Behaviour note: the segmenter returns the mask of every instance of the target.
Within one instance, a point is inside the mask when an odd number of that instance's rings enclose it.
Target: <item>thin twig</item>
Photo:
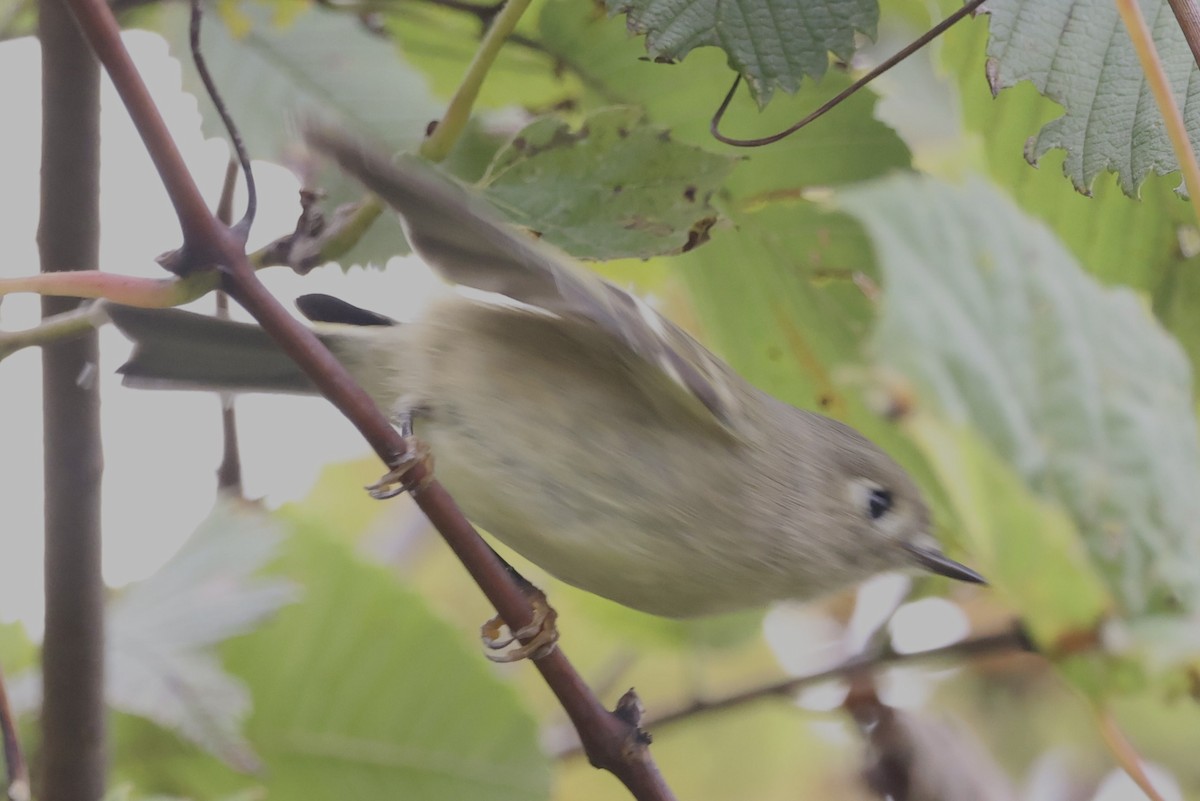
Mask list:
[[[43,346],[83,334],[95,329],[108,320],[102,308],[95,303],[82,304],[76,308],[45,318],[37,326],[19,331],[0,331],[0,360],[28,347]]]
[[[1136,750],[1120,729],[1110,709],[1097,707],[1096,711],[1099,730],[1106,745],[1118,764],[1151,801],[1164,801],[1163,797],[1153,785]]]
[[[109,273],[97,270],[59,271],[0,280],[0,296],[21,292],[35,293],[44,297],[103,298],[116,302],[148,308],[164,308],[179,305],[202,297],[219,285],[219,277],[213,272],[194,274],[182,279],[154,279]]]
[[[1018,625],[1008,630],[964,640],[937,648],[912,653],[899,653],[889,649],[877,654],[869,654],[853,657],[838,665],[820,672],[756,686],[714,699],[697,699],[643,721],[643,727],[649,730],[657,730],[681,721],[770,698],[791,697],[801,690],[812,685],[898,664],[946,658],[966,659],[1006,651],[1033,651],[1033,645]],[[578,743],[570,742],[563,745],[555,754],[559,759],[577,755],[581,752]]]
[[[717,140],[728,145],[747,148],[764,146],[781,140],[795,133],[839,105],[852,95],[939,36],[960,20],[977,9],[985,0],[972,0],[957,10],[913,42],[879,65],[849,87],[808,115],[788,128],[769,136],[750,139],[739,139],[726,136],[719,131],[720,124],[741,81],[740,73],[735,79],[730,89],[714,115],[710,124],[710,133]]]
[[[356,427],[389,469],[408,464],[406,443],[363,390],[311,331],[290,315],[258,280],[241,241],[210,213],[123,44],[118,27],[104,0],[68,0],[127,108],[175,206],[193,264],[221,264],[223,286],[302,369],[319,389]],[[663,801],[674,798],[652,760],[635,723],[604,708],[559,649],[533,662],[578,730],[593,764],[613,772],[640,801]],[[408,473],[415,485],[425,487],[414,498],[511,629],[518,630],[533,622],[533,611],[523,590],[488,545],[478,535],[444,488],[419,464]]]
[[[202,0],[191,0],[191,10],[189,30],[189,43],[195,67],[209,97],[220,117],[230,138],[238,162],[245,177],[247,192],[247,205],[243,217],[231,229],[245,238],[249,233],[256,215],[257,203],[256,183],[248,154],[239,131],[207,67],[200,45],[200,33],[202,17]],[[227,211],[227,217],[221,221],[228,225],[232,215]]]
[[[1167,132],[1180,167],[1196,219],[1200,224],[1200,197],[1196,196],[1200,189],[1200,165],[1192,148],[1188,133],[1156,47],[1137,0],[1115,0],[1118,11],[1127,29],[1147,82],[1160,112],[1166,124]]]
[[[10,704],[7,695],[3,673],[0,670],[0,738],[2,738],[6,772],[8,778],[7,795],[8,801],[30,801],[30,783],[27,763],[24,758]]]
[[[531,0],[508,0],[488,28],[472,61],[445,113],[432,132],[422,144],[420,154],[431,161],[441,161],[448,155],[469,121],[471,109],[475,103],[484,80],[507,38],[513,31],[521,16],[529,5]]]
[[[235,403],[235,396],[231,393],[221,393],[219,397],[222,415],[222,459],[217,469],[217,490],[228,497],[243,498],[244,494]],[[228,163],[221,194],[216,213],[218,220],[227,225],[231,224],[234,191],[236,187],[239,162],[231,159]],[[221,290],[216,290],[216,317],[227,320],[230,315],[228,294]]]

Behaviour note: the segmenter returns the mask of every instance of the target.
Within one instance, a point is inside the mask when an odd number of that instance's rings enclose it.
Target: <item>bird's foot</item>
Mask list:
[[[376,482],[365,488],[371,497],[378,500],[390,499],[406,492],[418,493],[431,483],[434,477],[432,452],[426,443],[414,435],[409,434],[404,437],[407,448],[405,454],[390,465],[391,469]],[[421,468],[419,476],[414,477],[413,472]]]
[[[492,652],[485,654],[490,661],[502,663],[514,662],[524,659],[539,659],[555,651],[559,635],[556,625],[557,614],[542,591],[530,584],[524,589],[533,609],[533,618],[530,623],[514,631],[510,630],[498,615],[481,626],[481,639],[485,648]]]

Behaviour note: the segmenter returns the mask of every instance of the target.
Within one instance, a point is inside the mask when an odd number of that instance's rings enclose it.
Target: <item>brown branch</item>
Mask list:
[[[836,666],[814,674],[790,678],[753,687],[714,699],[697,699],[643,721],[643,727],[649,730],[657,730],[684,720],[771,698],[790,697],[806,687],[835,679],[843,678],[897,664],[948,658],[965,659],[1006,651],[1034,652],[1034,646],[1020,626],[1015,625],[1010,629],[997,633],[967,639],[941,647],[917,652],[901,653],[888,649],[876,654],[867,654],[853,657]],[[577,742],[563,745],[555,754],[559,759],[577,755],[581,752]]]
[[[6,793],[7,801],[30,801],[30,786],[28,769],[20,744],[14,718],[8,698],[2,671],[0,671],[0,739],[2,739],[7,779],[8,783]]]
[[[179,216],[191,265],[210,263],[221,265],[224,288],[255,317],[262,327],[309,376],[319,390],[354,424],[389,469],[405,464],[406,444],[400,435],[313,333],[288,314],[260,283],[239,239],[211,215],[122,43],[115,20],[103,0],[68,0],[123,100],[155,164]],[[593,764],[612,771],[638,799],[648,801],[674,798],[647,752],[635,722],[605,710],[559,649],[534,662],[578,730]],[[445,539],[511,629],[516,630],[532,622],[533,613],[525,594],[493,551],[482,541],[448,494],[435,479],[414,496],[417,503]],[[417,465],[410,476],[418,485],[428,478],[425,466]]]
[[[108,73],[122,101],[130,111],[132,120],[143,142],[170,143],[169,147],[148,147],[148,153],[157,171],[164,179],[164,185],[182,228],[184,241],[183,249],[189,253],[185,263],[217,264],[233,236],[216,222],[196,184],[191,180],[181,154],[174,146],[165,123],[121,40],[119,26],[107,5],[102,2],[79,2],[75,0],[65,0],[74,13],[91,46]]]
[[[1111,710],[1097,704],[1095,711],[1097,715],[1097,725],[1103,740],[1119,765],[1150,801],[1164,801],[1163,797],[1155,787],[1145,769],[1144,762],[1133,745],[1121,730]]]
[[[1192,52],[1194,60],[1200,65],[1200,8],[1194,0],[1169,0],[1170,7],[1174,13]]]
[[[39,797],[48,801],[91,801],[104,796],[107,770],[106,715],[104,700],[104,589],[101,574],[101,534],[100,519],[102,456],[99,409],[97,334],[93,331],[43,348],[45,575],[45,632],[42,656],[43,692]],[[42,44],[42,135],[40,217],[37,238],[42,271],[94,268],[98,265],[99,215],[99,68],[62,0],[40,0],[39,37]],[[77,308],[79,301],[61,298],[42,298],[43,319]]]
[[[220,493],[237,498],[244,498],[244,493],[234,395],[222,393],[219,397],[222,415],[222,459],[217,469],[217,486]],[[216,216],[224,225],[231,225],[233,198],[240,164],[250,177],[248,157],[243,153],[235,160],[231,159],[228,163]],[[229,319],[229,296],[219,289],[216,293],[216,316],[223,319]],[[253,215],[248,212],[249,219],[253,219]]]

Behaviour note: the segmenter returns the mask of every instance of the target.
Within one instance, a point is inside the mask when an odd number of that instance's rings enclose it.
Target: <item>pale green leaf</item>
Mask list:
[[[329,120],[365,136],[394,151],[414,149],[422,140],[429,123],[439,118],[442,106],[433,98],[422,75],[405,63],[396,49],[385,40],[369,33],[355,17],[314,7],[289,20],[273,18],[273,6],[243,2],[238,16],[209,14],[202,29],[202,45],[207,64],[252,158],[276,160],[305,173],[310,186],[325,191],[329,208],[361,198],[363,189],[334,169],[308,164],[296,147],[296,121],[308,116]],[[184,62],[184,88],[197,96],[205,135],[227,139],[226,131],[190,63],[186,5],[163,7],[158,27],[168,41],[172,54]],[[409,251],[394,215],[382,215],[343,262],[382,264],[389,256]],[[236,35],[226,24],[235,19]]]
[[[1035,641],[1051,650],[1060,637],[1074,633],[1092,631],[1111,608],[1111,600],[1092,564],[1072,521],[1056,502],[1038,499],[1012,468],[1001,461],[979,435],[970,429],[946,425],[927,414],[918,414],[907,428],[928,459],[958,516],[957,536],[965,543],[973,564],[1024,619]]]
[[[188,801],[182,797],[163,795],[148,795],[139,793],[135,787],[128,783],[122,783],[111,787],[105,795],[102,801]]]
[[[1035,163],[1052,148],[1065,149],[1064,171],[1079,192],[1087,192],[1101,171],[1116,171],[1122,190],[1133,196],[1148,172],[1167,173],[1179,169],[1165,127],[1113,0],[995,0],[986,5],[991,14],[988,76],[995,92],[1027,79],[1043,94],[1063,106],[1064,115],[1044,126],[1026,145],[1026,157]],[[1200,82],[1195,61],[1167,0],[1142,0],[1140,4],[1194,147],[1200,146]]]
[[[485,25],[481,18],[495,14],[495,7],[480,3],[473,6],[473,10],[432,3],[397,2],[379,5],[378,11],[385,16],[387,30],[395,39],[406,61],[421,70],[437,97],[450,98],[458,88],[478,50]],[[534,109],[551,107],[562,100],[574,87],[571,81],[565,81],[556,64],[554,56],[535,44],[536,21],[543,0],[534,0],[523,14],[514,33],[497,55],[482,85],[474,107],[476,112],[515,106]]]
[[[17,718],[35,712],[40,704],[40,672],[38,668],[38,649],[28,636],[23,625],[17,622],[0,624],[0,666],[12,713]]]
[[[1193,408],[1191,371],[1183,353],[1131,291],[1105,289],[1080,269],[1070,254],[1044,226],[1025,217],[1005,198],[977,180],[958,188],[915,177],[895,177],[841,193],[840,204],[861,219],[871,235],[884,274],[885,302],[874,340],[879,361],[903,372],[914,384],[921,399],[955,425],[968,426],[1039,495],[1063,505],[1085,541],[1090,558],[1123,611],[1131,615],[1196,609],[1200,602],[1200,456]]]
[[[344,801],[348,798],[407,798],[435,801],[470,799],[536,801],[549,796],[550,770],[538,744],[536,723],[471,642],[478,640],[432,615],[421,598],[399,584],[392,572],[356,557],[348,545],[298,522],[277,565],[278,574],[305,587],[303,600],[283,610],[268,624],[222,648],[226,668],[244,682],[255,704],[244,731],[264,766],[252,776],[239,776],[204,756],[158,746],[146,731],[125,726],[124,752],[142,755],[123,764],[118,774],[141,787],[206,798],[256,787],[269,798]]]
[[[412,149],[422,141],[428,123],[438,117],[442,106],[431,95],[422,75],[404,62],[396,49],[385,40],[370,34],[354,17],[313,7],[287,20],[274,19],[271,5],[243,2],[237,33],[227,28],[227,17],[211,14],[205,18],[201,44],[210,70],[251,154],[257,158],[281,158],[295,145],[295,119],[314,114],[366,135],[395,150]],[[187,36],[187,8],[164,8],[162,26],[172,53],[184,62],[184,88],[198,97],[204,132],[210,136],[226,138],[226,132],[192,66]]]
[[[1191,206],[1172,190],[1177,181],[1173,177],[1151,176],[1139,187],[1140,202],[1131,203],[1118,186],[1116,176],[1102,176],[1092,184],[1090,196],[1080,195],[1061,179],[1062,151],[1048,153],[1038,169],[1031,169],[1020,153],[1033,127],[1043,124],[1060,115],[1062,108],[1037,93],[1031,84],[1016,85],[994,98],[978,89],[985,68],[986,26],[982,21],[959,27],[940,52],[947,73],[959,82],[963,123],[983,141],[989,175],[1010,193],[1018,205],[1050,226],[1086,270],[1106,283],[1126,285],[1145,293],[1162,323],[1178,338],[1190,357],[1194,374],[1200,367],[1200,317],[1194,313],[1200,294],[1200,259],[1181,244],[1181,235],[1195,224]]]
[[[36,34],[37,26],[36,4],[30,0],[0,0],[0,42]]]
[[[24,626],[18,622],[0,623],[0,670],[4,671],[6,675],[11,676],[36,664],[37,658],[37,649],[30,640]]]
[[[355,559],[345,547],[314,534],[298,533],[282,566],[287,575],[305,583],[306,601],[283,612],[274,624],[226,648],[228,665],[252,688],[256,707],[246,731],[271,771],[267,783],[271,797],[344,798],[347,786],[357,786],[359,797],[402,797],[428,800],[474,798],[529,800],[548,796],[549,771],[537,741],[536,726],[510,690],[499,682],[480,653],[466,647],[459,633],[431,616],[420,599],[398,585],[386,570]]]
[[[496,157],[484,180],[484,193],[510,220],[534,229],[548,241],[581,258],[606,259],[652,256],[689,249],[704,241],[717,216],[708,201],[737,161],[733,156],[719,156],[672,140],[667,129],[644,124],[640,110],[624,107],[601,110],[586,117],[576,130],[558,118],[545,117],[524,128]]]
[[[250,630],[297,595],[295,585],[277,578],[261,578],[254,575],[275,557],[282,535],[279,526],[263,513],[247,505],[221,503],[197,529],[178,553],[153,576],[130,587],[108,606],[106,694],[114,709],[145,717],[195,743],[236,767],[251,768],[257,763],[240,729],[252,705],[247,688],[222,668],[213,647]]]
[[[876,0],[752,0],[743,3],[730,0],[605,0],[610,13],[626,13],[629,31],[646,34],[646,49],[654,58],[681,59],[696,47],[715,46],[724,50],[730,67],[743,75],[761,105],[765,105],[777,87],[791,93],[797,90],[804,77],[820,78],[828,68],[830,51],[845,62],[853,55],[856,32],[873,36],[879,13]]]

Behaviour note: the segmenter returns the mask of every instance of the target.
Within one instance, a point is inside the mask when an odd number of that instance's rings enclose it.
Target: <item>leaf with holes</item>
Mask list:
[[[651,256],[689,250],[707,240],[709,230],[718,217],[709,200],[738,160],[673,141],[666,129],[645,124],[640,109],[621,107],[602,110],[587,116],[576,131],[556,117],[541,118],[522,130],[495,158],[484,180],[484,193],[510,220],[534,229],[547,240],[579,258],[608,259]]]
[[[789,92],[797,91],[804,77],[820,78],[828,69],[830,52],[847,62],[855,51],[855,33],[874,37],[879,12],[876,0],[752,0],[743,3],[732,0],[605,0],[610,13],[626,13],[629,31],[646,35],[646,50],[656,59],[681,59],[694,48],[713,45],[725,51],[729,65],[746,79],[760,106],[767,104],[776,88]]]

